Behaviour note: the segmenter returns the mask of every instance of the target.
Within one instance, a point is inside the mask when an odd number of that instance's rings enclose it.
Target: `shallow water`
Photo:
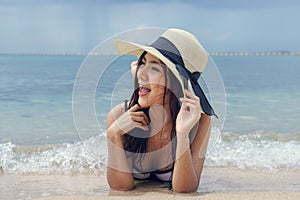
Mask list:
[[[105,117],[109,109],[114,105],[123,101],[123,97],[129,99],[132,86],[132,78],[129,72],[129,64],[133,57],[121,57],[114,61],[105,71],[100,80],[95,92],[95,113],[99,124],[92,124],[85,129],[83,134],[78,134],[73,118],[72,107],[72,98],[73,86],[77,72],[85,58],[80,56],[18,56],[0,55],[0,170],[5,174],[99,174],[105,171],[106,153],[106,143],[104,135]],[[226,107],[227,112],[224,127],[214,127],[207,157],[206,165],[210,167],[235,167],[243,169],[254,169],[261,171],[296,170],[300,169],[300,127],[299,123],[300,115],[300,80],[298,76],[300,72],[300,56],[286,56],[250,57],[213,57],[223,79],[227,98]],[[100,65],[108,61],[110,56],[94,57],[92,62]],[[111,97],[112,91],[119,95]],[[83,121],[89,119],[83,115]]]

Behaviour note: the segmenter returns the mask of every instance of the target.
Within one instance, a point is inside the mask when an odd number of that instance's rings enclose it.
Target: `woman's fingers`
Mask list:
[[[133,61],[131,64],[131,72],[134,77],[136,73],[136,69],[137,67],[138,61]]]
[[[136,67],[138,63],[138,61],[132,61],[131,66],[132,67]]]
[[[198,106],[197,105],[186,102],[184,103],[183,104],[183,109],[187,111],[192,111],[199,112],[200,114],[200,110]]]
[[[186,90],[184,91],[186,96],[186,98],[180,98],[180,102],[181,101],[183,106],[187,107],[186,111],[187,110],[194,109],[199,109],[200,107],[200,102],[199,97],[195,95],[188,90],[184,89]]]
[[[135,122],[141,123],[142,125],[147,126],[148,124],[144,117],[140,116],[131,116],[131,119]]]
[[[200,102],[198,100],[185,98],[181,98],[180,101],[181,101],[183,106],[189,106],[197,108],[200,108]]]
[[[128,110],[131,112],[134,112],[138,110],[140,107],[138,104],[136,104]]]
[[[184,98],[179,99],[182,101],[180,102],[185,102],[197,105],[199,102],[198,100],[194,99]]]
[[[192,99],[197,100],[199,101],[199,97],[194,94],[190,91],[186,89],[185,88],[184,92],[187,97],[188,98]]]
[[[135,123],[135,127],[138,128],[143,129],[141,130],[147,131],[148,130],[148,126],[145,126],[138,122],[133,122]]]
[[[138,112],[133,112],[132,111],[131,116],[139,117],[143,117],[144,121],[145,119],[146,124],[149,124],[150,123],[148,118],[145,113],[141,111],[136,111]]]
[[[140,110],[140,106],[137,104],[135,105],[129,109],[129,115],[134,126],[138,128],[140,128],[144,130],[148,130],[149,119],[143,111],[138,111],[139,108]]]

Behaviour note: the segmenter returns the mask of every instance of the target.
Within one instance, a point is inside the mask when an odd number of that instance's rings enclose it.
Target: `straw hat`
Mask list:
[[[183,30],[171,28],[166,30],[160,37],[149,46],[137,44],[132,42],[121,40],[117,40],[115,44],[117,51],[121,54],[132,54],[140,57],[144,51],[145,51],[160,59],[172,72],[179,81],[183,90],[189,88],[193,88],[193,92],[200,98],[200,102],[202,110],[200,111],[210,115],[215,115],[215,114],[204,93],[197,81],[204,69],[208,61],[208,56],[206,52],[195,36],[190,33]]]

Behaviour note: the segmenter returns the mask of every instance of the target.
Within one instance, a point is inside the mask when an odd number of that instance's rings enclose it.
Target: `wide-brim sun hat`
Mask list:
[[[199,42],[195,36],[188,32],[180,29],[171,28],[166,30],[160,37],[149,46],[143,45],[128,41],[120,40],[116,40],[115,44],[117,51],[121,54],[131,54],[135,55],[139,58],[145,51],[156,57],[162,61],[170,70],[175,76],[178,80],[181,85],[182,90],[192,88],[194,93],[199,97],[201,106],[201,112],[211,116],[212,115],[216,115],[212,107],[206,97],[203,91],[198,82],[200,76],[208,62],[208,54]]]

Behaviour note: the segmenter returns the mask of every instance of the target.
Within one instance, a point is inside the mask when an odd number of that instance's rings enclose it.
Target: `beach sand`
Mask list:
[[[200,186],[197,192],[188,194],[183,194],[175,193],[164,187],[166,184],[154,182],[148,183],[138,183],[135,189],[127,192],[110,190],[106,180],[105,175],[16,175],[0,175],[0,199],[39,199],[48,200],[53,199],[57,200],[102,199],[137,199],[141,200],[162,199],[201,199],[205,200],[216,199],[292,199],[300,199],[300,175],[299,171],[290,171],[262,172],[251,170],[246,170],[223,168],[205,168],[203,174]]]
[[[112,199],[119,200],[128,199],[136,200],[134,199],[145,200],[153,200],[164,199],[169,200],[178,199],[188,200],[192,199],[211,200],[227,200],[231,199],[238,200],[276,200],[282,199],[289,200],[299,200],[300,196],[300,192],[281,192],[283,191],[278,192],[274,191],[275,192],[218,192],[210,194],[206,194],[198,196],[179,194],[163,194],[156,192],[149,192],[145,194],[138,196],[122,196],[124,195],[118,196],[101,196],[95,197],[77,196],[63,197],[59,197],[43,198],[46,200],[50,199],[55,200],[82,200],[86,199],[87,200]]]

